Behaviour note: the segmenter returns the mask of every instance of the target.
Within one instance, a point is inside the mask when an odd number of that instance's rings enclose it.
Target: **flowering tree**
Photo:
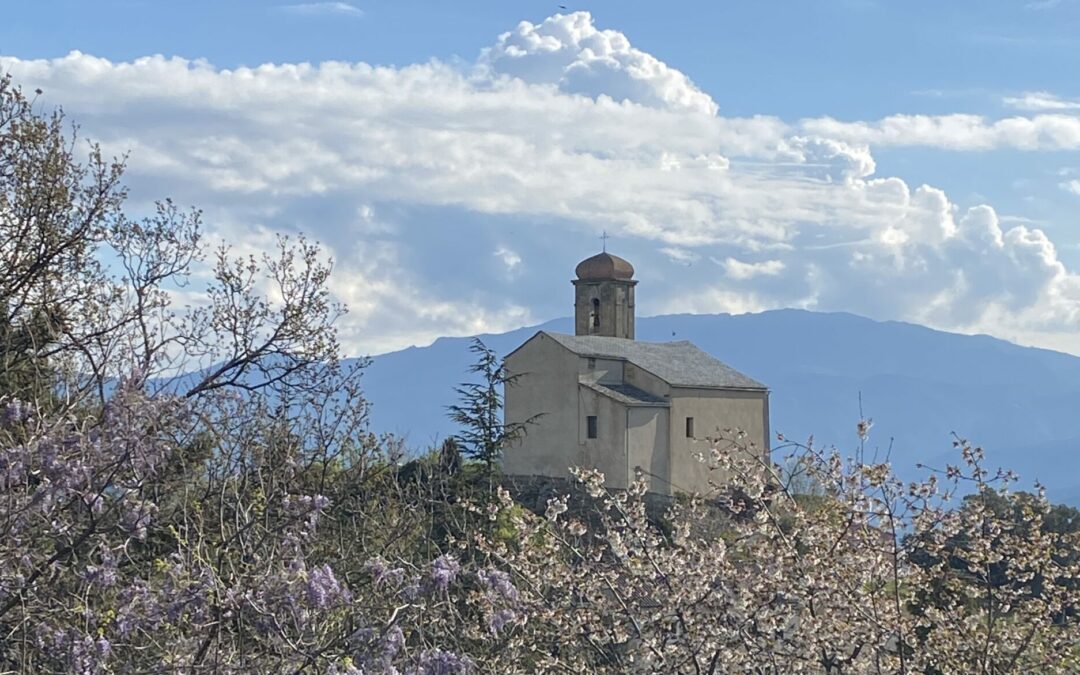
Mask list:
[[[726,478],[709,503],[695,499],[674,501],[661,528],[649,516],[641,480],[626,493],[607,494],[596,472],[577,473],[599,511],[597,525],[589,525],[562,499],[550,502],[545,522],[520,520],[525,547],[489,547],[491,555],[512,571],[521,589],[514,640],[534,655],[537,670],[806,673],[875,672],[1075,672],[1077,668],[1077,534],[1044,528],[1051,507],[1041,495],[1008,493],[1009,473],[987,474],[980,449],[958,441],[962,461],[919,483],[906,484],[893,477],[888,465],[845,462],[839,455],[802,447],[802,463],[828,495],[806,501],[784,489],[776,473],[736,436],[716,439],[708,467]],[[958,509],[950,503],[963,489],[970,494]],[[706,526],[720,520],[719,536]]]
[[[95,145],[80,163],[61,114],[42,116],[6,75],[0,81],[0,429],[0,664],[15,671],[94,671],[119,662],[137,671],[205,664],[227,649],[223,625],[231,597],[245,590],[283,594],[307,584],[310,604],[328,610],[346,594],[328,569],[297,556],[326,502],[314,477],[340,465],[361,472],[372,444],[362,429],[366,409],[357,389],[358,369],[342,366],[332,323],[342,310],[330,302],[325,283],[330,269],[312,243],[282,239],[276,256],[236,259],[225,248],[217,251],[203,295],[209,302],[194,308],[177,308],[171,299],[203,258],[198,211],[184,212],[165,200],[151,216],[135,222],[124,214],[123,161],[106,161]]]

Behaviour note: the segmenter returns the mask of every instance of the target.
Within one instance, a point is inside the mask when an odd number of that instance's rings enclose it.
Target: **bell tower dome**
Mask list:
[[[634,291],[637,281],[632,279],[634,272],[633,266],[627,261],[605,251],[580,262],[576,268],[576,279],[572,282],[575,287],[575,334],[581,336],[590,335],[634,339]]]

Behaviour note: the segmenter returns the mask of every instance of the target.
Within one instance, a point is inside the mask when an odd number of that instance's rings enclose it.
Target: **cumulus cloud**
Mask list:
[[[871,176],[876,171],[876,166],[868,146],[864,144],[852,144],[832,138],[793,136],[784,144],[796,161],[801,173],[808,176],[815,175],[822,180],[831,181],[838,178],[849,183]]]
[[[990,206],[960,210],[942,190],[878,174],[872,151],[876,145],[925,144],[959,148],[1080,146],[1080,120],[1059,114],[991,121],[972,116],[895,116],[876,122],[801,121],[791,125],[774,117],[729,118],[682,73],[634,47],[621,32],[597,29],[586,12],[518,25],[466,67],[434,61],[401,67],[335,62],[220,69],[204,61],[153,56],[119,64],[76,52],[54,60],[0,59],[23,86],[44,88],[46,101],[59,104],[111,153],[128,152],[134,207],[163,194],[203,207],[213,236],[255,248],[268,245],[266,232],[304,230],[322,241],[336,261],[333,292],[353,309],[343,325],[349,350],[362,354],[427,342],[437,336],[501,330],[566,313],[572,266],[599,246],[596,237],[603,229],[615,234],[608,248],[632,260],[642,281],[637,300],[643,314],[677,311],[753,311],[782,306],[853,311],[871,316],[919,321],[943,328],[1013,334],[1061,336],[1080,326],[1080,278],[1063,264],[1047,234],[1024,223],[1007,227]],[[701,258],[721,261],[717,266],[692,264]]]
[[[562,91],[595,97],[602,96],[670,109],[715,114],[718,109],[713,99],[696,87],[685,74],[668,66],[653,56],[634,48],[625,35],[617,31],[596,29],[589,12],[575,12],[568,15],[555,15],[539,24],[523,21],[512,31],[502,34],[494,46],[484,51],[481,61],[494,73],[510,75],[531,83],[554,84]]]
[[[1065,181],[1059,184],[1062,189],[1073,194],[1080,196],[1080,180],[1076,179]]]

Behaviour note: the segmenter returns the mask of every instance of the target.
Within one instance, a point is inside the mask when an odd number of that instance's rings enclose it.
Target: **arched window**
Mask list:
[[[591,324],[593,328],[600,328],[600,303],[599,299],[595,298],[592,301],[592,311]]]

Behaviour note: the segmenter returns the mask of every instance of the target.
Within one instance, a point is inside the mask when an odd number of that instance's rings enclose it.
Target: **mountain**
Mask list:
[[[793,440],[806,440],[812,433],[817,445],[834,445],[846,453],[857,448],[856,425],[861,413],[873,421],[866,456],[888,457],[900,475],[911,480],[921,475],[915,463],[939,467],[956,460],[952,431],[987,449],[987,468],[1008,467],[1021,474],[1021,488],[1037,479],[1047,485],[1050,499],[1080,506],[1080,358],[1054,351],[1023,347],[991,337],[952,334],[901,322],[880,322],[848,314],[781,310],[742,315],[671,315],[637,319],[638,339],[652,341],[690,340],[715,357],[771,387],[771,429]],[[453,386],[470,379],[470,338],[440,338],[428,347],[408,349],[375,357],[365,376],[365,390],[372,404],[372,430],[403,435],[408,445],[422,450],[455,431],[444,410],[455,398]],[[479,336],[489,346],[504,356],[540,329],[572,333],[571,319],[561,319],[503,334]]]

